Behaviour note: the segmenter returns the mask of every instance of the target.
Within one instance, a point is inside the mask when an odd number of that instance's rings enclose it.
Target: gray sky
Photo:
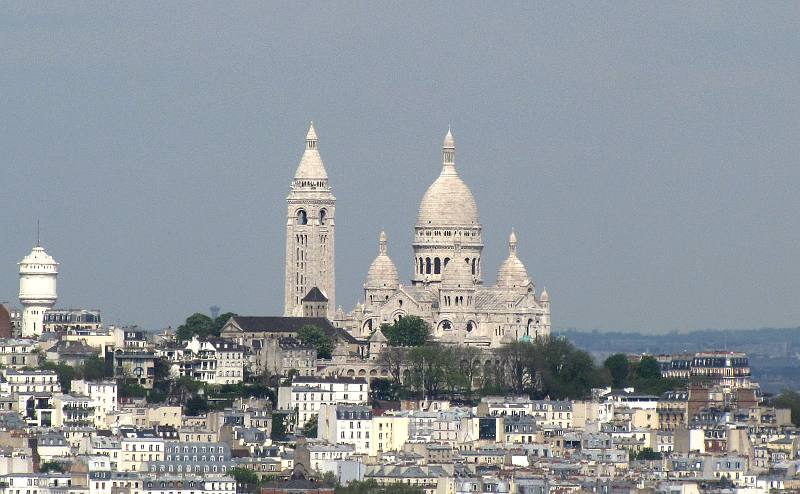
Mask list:
[[[322,154],[337,198],[337,298],[349,311],[356,302],[382,226],[388,232],[390,252],[404,279],[410,278],[412,229],[419,200],[440,171],[440,145],[448,124],[454,126],[459,172],[476,196],[484,228],[486,281],[493,282],[512,225],[517,230],[520,255],[539,288],[546,286],[552,297],[554,327],[642,330],[792,326],[800,324],[797,296],[800,273],[800,37],[800,4],[772,2],[499,3],[316,2],[254,3],[123,2],[90,4],[13,2],[0,4],[0,299],[17,302],[19,261],[34,244],[36,218],[42,219],[42,243],[60,263],[59,306],[101,307],[108,322],[163,328],[213,304],[242,314],[274,315],[282,310],[285,195],[303,149],[308,120],[315,120]]]

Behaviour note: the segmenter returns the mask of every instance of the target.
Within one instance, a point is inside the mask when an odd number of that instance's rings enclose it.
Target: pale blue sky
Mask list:
[[[512,225],[518,231],[520,255],[539,288],[546,286],[552,297],[554,327],[645,330],[799,325],[800,235],[800,5],[787,2],[432,3],[356,2],[221,3],[169,2],[59,3],[7,2],[0,5],[0,300],[17,301],[17,263],[34,244],[36,218],[42,219],[42,243],[61,264],[59,306],[101,307],[108,321],[156,328],[178,324],[187,314],[214,305],[246,315],[275,315],[282,311],[285,199],[309,120],[316,121],[321,150],[337,199],[337,299],[349,310],[355,304],[382,227],[388,232],[390,252],[406,281],[410,277],[412,228],[421,195],[439,173],[441,140],[449,123],[454,127],[459,172],[475,194],[484,227],[486,281],[493,282]]]

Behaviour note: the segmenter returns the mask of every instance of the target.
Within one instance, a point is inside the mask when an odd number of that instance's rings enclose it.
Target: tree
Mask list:
[[[214,326],[214,320],[210,317],[201,313],[194,313],[186,319],[185,323],[179,326],[176,332],[176,339],[183,341],[190,340],[193,336],[197,336],[202,339],[209,336]]]
[[[630,367],[629,361],[626,355],[621,353],[620,353],[609,356],[605,361],[604,366],[610,373],[612,387],[617,388],[623,388],[627,386],[629,377]]]
[[[282,413],[275,411],[272,415],[271,439],[278,441],[282,441],[286,440],[286,424],[288,417],[287,413]]]
[[[233,477],[237,484],[241,486],[254,486],[258,485],[260,481],[258,475],[252,470],[242,467],[235,467],[228,470],[228,474]],[[238,488],[236,492],[240,492]]]
[[[331,471],[326,471],[323,475],[321,479],[322,483],[326,484],[330,486],[339,487],[339,479],[335,473]]]
[[[459,370],[463,376],[467,393],[471,399],[473,389],[473,385],[481,370],[480,354],[480,350],[474,347],[463,345],[454,348],[454,357],[459,364]]]
[[[662,454],[653,450],[653,449],[648,447],[643,449],[636,455],[636,459],[639,460],[653,461],[662,459]]]
[[[389,345],[394,346],[414,347],[424,345],[429,340],[430,334],[430,326],[422,318],[415,316],[407,316],[401,318],[391,325],[382,325],[381,330],[389,341]]]
[[[84,360],[82,368],[82,373],[84,378],[91,381],[101,380],[110,376],[107,371],[106,361],[98,356],[93,356]]]
[[[303,427],[302,430],[303,435],[308,438],[317,438],[318,434],[318,416],[315,414],[311,416]]]
[[[389,401],[397,399],[397,392],[395,384],[392,380],[384,378],[373,378],[370,384],[370,396],[372,401]]]
[[[209,409],[209,405],[206,399],[201,396],[195,395],[188,400],[185,405],[185,409],[186,415],[191,416],[196,416],[207,413]]]
[[[772,403],[774,407],[779,408],[790,409],[792,423],[796,425],[800,425],[800,393],[794,391],[784,390],[781,394],[772,399]]]
[[[298,339],[305,345],[313,346],[317,351],[317,357],[321,359],[330,359],[334,348],[334,344],[333,339],[320,328],[312,325],[304,325],[298,332]]]
[[[68,393],[71,391],[71,381],[77,377],[76,368],[62,363],[57,363],[49,361],[45,361],[40,365],[40,369],[55,371],[57,375],[58,380],[61,385],[63,392]]]
[[[661,378],[661,372],[660,365],[654,357],[650,356],[644,356],[638,364],[636,365],[635,370],[636,377],[640,379],[657,379]]]
[[[39,471],[43,473],[54,472],[63,473],[67,472],[65,466],[61,463],[54,461],[47,461],[42,463],[39,467]]]
[[[391,346],[384,349],[380,354],[378,358],[378,361],[387,368],[396,388],[400,388],[404,367],[406,366],[408,357],[408,349],[401,347],[393,347]]]
[[[335,494],[425,494],[424,488],[417,486],[413,486],[400,482],[383,486],[379,485],[375,480],[370,479],[366,481],[352,481],[346,486],[340,486],[335,489]]]

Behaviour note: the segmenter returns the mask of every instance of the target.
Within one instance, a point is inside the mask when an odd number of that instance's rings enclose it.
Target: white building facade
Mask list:
[[[45,312],[53,307],[57,301],[56,283],[58,272],[58,263],[37,243],[30,253],[21,260],[19,264],[20,287],[19,300],[23,307],[22,324],[21,333],[24,338],[40,335],[43,331],[43,321]]]
[[[387,235],[380,233],[378,255],[369,267],[364,287],[363,300],[349,314],[341,310],[333,311],[333,212],[334,200],[327,182],[327,174],[316,149],[317,138],[312,125],[307,138],[307,148],[294,179],[290,196],[287,224],[286,285],[285,315],[302,315],[300,301],[316,285],[329,298],[328,317],[338,326],[347,330],[356,338],[367,339],[382,324],[390,324],[405,316],[418,316],[430,324],[434,338],[439,341],[487,348],[518,340],[529,340],[550,335],[550,298],[546,290],[537,293],[535,285],[517,254],[518,239],[515,232],[511,231],[508,255],[499,268],[495,285],[484,285],[482,228],[475,199],[470,189],[459,176],[455,163],[455,141],[449,130],[444,140],[440,175],[427,190],[420,204],[414,229],[412,275],[410,285],[401,285],[396,266],[389,256]]]
[[[303,316],[302,300],[313,287],[319,288],[328,300],[328,314],[334,313],[335,304],[335,199],[328,181],[328,177],[317,146],[318,138],[312,121],[306,139],[306,148],[296,171],[287,200],[285,287],[284,316]]]

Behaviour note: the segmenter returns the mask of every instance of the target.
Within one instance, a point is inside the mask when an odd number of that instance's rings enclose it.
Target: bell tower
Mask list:
[[[327,299],[327,314],[333,314],[335,310],[335,251],[334,247],[335,209],[335,200],[328,182],[328,177],[317,147],[318,138],[312,121],[306,137],[306,146],[292,182],[287,200],[287,206],[285,276],[285,295],[284,316],[303,316],[303,300],[315,286]]]

